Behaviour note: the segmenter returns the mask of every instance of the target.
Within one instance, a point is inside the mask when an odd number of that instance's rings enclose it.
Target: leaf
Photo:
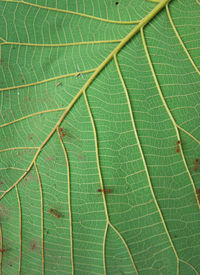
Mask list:
[[[0,82],[1,108],[1,161],[0,176],[1,200],[0,204],[1,264],[2,274],[109,274],[113,275],[132,274],[200,274],[200,223],[198,194],[200,171],[199,162],[194,160],[200,157],[200,88],[199,72],[200,62],[199,1],[158,0],[148,1],[108,1],[1,1],[0,37],[1,78]]]

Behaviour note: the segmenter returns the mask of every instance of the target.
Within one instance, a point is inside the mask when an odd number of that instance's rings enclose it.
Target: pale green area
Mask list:
[[[200,160],[196,171],[194,171],[195,158],[200,158],[200,75],[198,71],[200,67],[200,5],[198,1],[184,0],[172,0],[169,4],[169,10],[174,24],[185,46],[184,50],[172,27],[165,8],[144,28],[145,43],[162,93],[160,96],[149,64],[140,32],[135,35],[121,50],[117,55],[118,66],[128,93],[128,99],[113,58],[89,86],[86,91],[87,99],[82,93],[61,123],[64,134],[62,140],[68,157],[69,167],[67,166],[65,154],[57,132],[50,134],[64,112],[64,108],[69,105],[93,73],[84,71],[95,70],[115,48],[118,44],[136,25],[105,22],[97,19],[105,19],[119,21],[131,21],[142,20],[158,3],[138,0],[117,0],[55,1],[50,0],[36,1],[31,0],[25,2],[58,9],[58,10],[37,7],[21,3],[0,1],[0,32],[0,150],[12,148],[15,150],[0,151],[0,193],[2,197],[0,204],[0,221],[2,230],[3,246],[7,251],[2,253],[2,275],[66,275],[71,274],[80,275],[136,275],[191,275],[200,274],[200,220],[198,199],[196,193],[200,186]],[[35,165],[29,168],[38,149],[48,136],[50,137],[36,158],[36,162],[42,188],[42,195]],[[106,193],[106,205],[101,193],[96,190],[101,188],[101,175],[105,189],[111,189],[111,193]],[[6,194],[4,193],[17,182],[28,169],[30,169],[21,181]],[[177,153],[177,130],[180,136],[181,152]],[[44,270],[42,256],[42,233],[44,240]],[[61,215],[59,219],[49,211],[51,208]],[[80,42],[102,41],[100,43],[80,44]],[[69,10],[80,14],[69,14],[61,11]],[[67,43],[77,43],[77,45],[60,45]],[[83,17],[83,13],[96,18]],[[59,78],[67,74],[75,75]],[[110,222],[107,229],[107,216]],[[136,266],[135,271],[131,256]],[[54,112],[43,112],[56,109]],[[20,239],[20,223],[22,236]],[[98,157],[100,165],[98,170]]]

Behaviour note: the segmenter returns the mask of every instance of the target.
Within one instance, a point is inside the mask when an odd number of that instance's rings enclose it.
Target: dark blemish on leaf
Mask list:
[[[3,181],[0,180],[0,185],[4,184]]]
[[[49,210],[50,212],[51,213],[59,219],[61,216],[61,215],[57,213],[54,209],[51,209]]]
[[[23,179],[27,182],[30,181],[31,177],[30,175],[27,176]]]
[[[35,241],[34,240],[31,244],[31,251],[34,251],[37,247],[37,245]]]
[[[110,193],[111,191],[111,189],[98,189],[97,191],[99,192]]]
[[[4,248],[3,248],[1,249],[0,250],[2,254],[8,250]]]
[[[63,128],[59,128],[60,131],[62,135],[62,137],[65,137],[67,135],[63,132]]]
[[[33,174],[29,173],[24,177],[24,181],[27,182],[28,182],[32,180],[36,180],[37,182],[37,178],[33,175],[35,174],[31,173]]]
[[[62,86],[62,82],[58,82],[56,85],[57,86],[55,87]]]
[[[196,158],[195,161],[194,167],[194,171],[197,171],[198,163],[198,158]]]
[[[118,5],[119,3],[120,2],[115,2],[115,5]]]
[[[31,136],[30,134],[28,137],[28,140],[32,140],[33,138],[32,134]]]
[[[200,188],[197,192],[197,196],[200,204]]]
[[[67,136],[68,140],[70,139],[74,139],[75,141],[76,138],[68,129],[64,128],[59,128],[60,132],[61,132],[62,136],[63,137]]]
[[[26,83],[25,78],[25,76],[21,73],[20,72],[21,80],[23,83]]]
[[[49,232],[45,227],[44,230],[46,232],[47,236]]]
[[[8,266],[12,267],[12,263],[8,263]]]
[[[176,151],[177,153],[181,150],[179,150],[180,140],[178,140],[177,143],[177,147]]]

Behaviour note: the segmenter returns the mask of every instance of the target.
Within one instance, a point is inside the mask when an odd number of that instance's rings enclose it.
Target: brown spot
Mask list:
[[[3,181],[0,180],[0,185],[4,184]]]
[[[24,179],[26,182],[30,181],[31,177],[31,175],[27,175]]]
[[[70,132],[67,128],[63,128],[63,132],[68,138],[69,139],[77,139],[77,137],[76,136],[71,133],[73,132]]]
[[[22,185],[25,185],[23,183],[28,182],[31,182],[29,181],[33,180],[37,181],[37,179],[34,175],[33,173],[29,172],[24,178],[24,182],[23,182],[22,181]]]
[[[37,247],[37,245],[35,241],[34,240],[31,244],[31,250],[34,251]]]
[[[61,216],[57,211],[51,208],[50,210],[49,208],[50,213],[52,214],[59,219]]]
[[[27,82],[25,80],[25,76],[21,73],[20,72],[21,79],[23,83]]]
[[[32,134],[31,136],[30,134],[28,137],[28,140],[32,140],[33,138]]]
[[[58,82],[56,85],[57,86],[55,87],[62,86],[62,82]]]

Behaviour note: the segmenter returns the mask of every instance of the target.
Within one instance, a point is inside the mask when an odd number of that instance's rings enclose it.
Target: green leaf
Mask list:
[[[199,1],[158,0],[80,1],[34,1],[1,1],[0,36],[0,54],[1,142],[0,155],[1,159],[0,174],[0,238],[1,242],[0,265],[2,274],[55,275],[60,274],[93,275],[98,274],[117,275],[200,274],[200,217],[199,213],[200,165],[200,147],[200,62]]]

